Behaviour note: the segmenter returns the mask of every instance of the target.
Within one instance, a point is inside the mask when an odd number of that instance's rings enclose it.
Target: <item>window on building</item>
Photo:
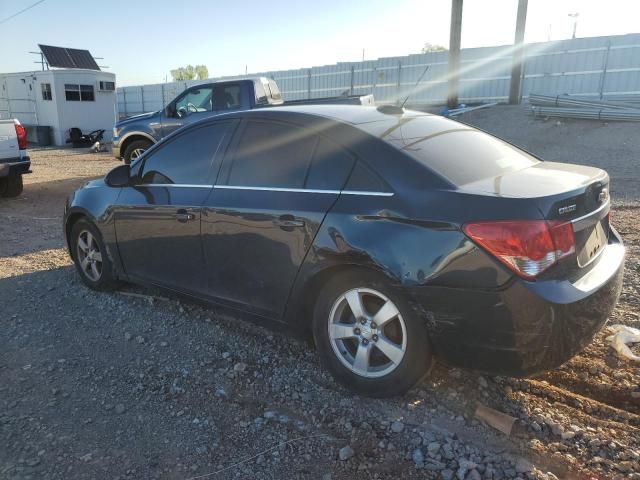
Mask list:
[[[51,101],[52,99],[51,83],[42,83],[41,86],[42,95],[42,99],[45,100]]]
[[[94,90],[94,89],[93,85],[80,85],[80,89],[81,101],[95,101]]]
[[[95,101],[94,87],[95,86],[91,85],[65,84],[65,96],[67,101]]]

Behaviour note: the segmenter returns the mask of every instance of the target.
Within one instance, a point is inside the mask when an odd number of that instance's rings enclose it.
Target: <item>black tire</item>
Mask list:
[[[0,196],[7,198],[18,197],[23,191],[23,182],[22,175],[11,175],[7,177],[0,178]]]
[[[116,289],[119,284],[114,272],[112,263],[107,252],[104,242],[100,233],[96,226],[86,219],[79,219],[72,227],[70,240],[72,256],[74,263],[82,281],[86,285],[90,288],[97,291],[111,291]],[[78,246],[81,236],[86,232],[90,233],[92,238],[95,242],[101,257],[99,268],[100,274],[98,278],[92,278],[88,272],[91,268],[85,270],[82,265],[81,253]]]
[[[144,151],[151,147],[153,143],[148,140],[137,140],[130,143],[126,148],[123,155],[123,160],[125,164],[130,164],[132,161],[132,156],[136,150],[140,150]]]
[[[326,367],[337,381],[345,387],[359,394],[374,397],[389,397],[404,394],[424,377],[428,374],[434,364],[434,360],[425,321],[415,314],[406,299],[390,288],[389,283],[381,276],[364,270],[354,270],[337,275],[324,285],[320,291],[315,305],[313,317],[313,328],[314,338],[322,364]],[[344,294],[356,288],[380,293],[393,303],[400,315],[383,327],[389,326],[398,329],[399,323],[394,326],[392,322],[404,322],[406,338],[406,346],[401,361],[388,363],[395,365],[389,373],[372,379],[356,373],[345,365],[335,350],[329,335],[329,325],[334,307]],[[360,338],[346,340],[356,349],[360,347]],[[388,337],[385,330],[377,330],[380,335],[375,341],[380,343],[382,337]],[[353,321],[353,313],[348,310],[345,314]],[[381,359],[391,360],[385,356]],[[367,344],[374,341],[368,339]],[[385,373],[383,368],[380,374]]]

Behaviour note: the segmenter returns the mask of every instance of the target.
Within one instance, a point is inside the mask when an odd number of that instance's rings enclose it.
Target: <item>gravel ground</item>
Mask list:
[[[0,201],[0,320],[0,479],[266,478],[353,479],[440,478],[445,479],[558,478],[593,479],[640,478],[640,367],[618,359],[604,343],[604,330],[586,350],[559,369],[532,380],[485,376],[438,366],[430,378],[402,398],[379,400],[358,397],[341,389],[320,367],[313,348],[301,341],[155,291],[128,286],[121,292],[100,295],[83,287],[62,247],[60,217],[67,192],[118,164],[107,154],[80,154],[72,150],[32,150],[34,174],[25,177],[25,193],[17,199]],[[628,256],[623,295],[610,321],[640,328],[640,206],[626,201],[615,208],[612,221],[626,240]],[[478,402],[518,418],[510,437],[478,422],[472,415]],[[591,125],[569,124],[562,141],[582,144],[581,131]],[[513,123],[530,119],[514,113],[508,131],[521,132]],[[153,302],[122,293],[157,295]],[[485,128],[490,129],[504,120],[488,117]],[[626,152],[627,161],[636,161],[637,147]],[[613,170],[612,178],[626,175]]]

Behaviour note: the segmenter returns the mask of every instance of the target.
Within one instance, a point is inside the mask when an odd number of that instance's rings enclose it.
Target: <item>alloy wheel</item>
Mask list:
[[[405,323],[396,305],[382,293],[370,288],[357,288],[345,292],[335,301],[328,319],[328,333],[332,349],[343,365],[356,374],[368,378],[382,377],[390,373],[398,367],[406,353],[407,339]]]
[[[98,243],[92,233],[87,230],[82,230],[78,236],[77,247],[77,256],[80,268],[85,276],[95,283],[100,279],[102,272],[102,253],[98,244]]]
[[[130,156],[131,161],[135,160],[143,154],[146,150],[146,149],[141,148],[137,148],[133,150]]]

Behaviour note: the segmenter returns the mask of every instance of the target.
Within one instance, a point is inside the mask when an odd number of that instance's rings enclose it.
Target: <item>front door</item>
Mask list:
[[[207,284],[211,294],[224,303],[275,319],[281,318],[292,286],[301,265],[327,212],[336,201],[352,165],[352,157],[337,151],[329,141],[296,126],[272,121],[250,120],[242,124],[226,156],[216,186],[205,202],[202,212],[203,247],[207,268]],[[321,170],[327,167],[325,160],[330,157],[341,165],[327,175]]]
[[[127,274],[134,278],[186,292],[204,292],[204,274],[200,232],[201,208],[204,201],[210,193],[219,168],[223,147],[234,123],[227,121],[190,129],[151,152],[144,158],[139,168],[137,185],[123,189],[114,212],[118,248]]]

